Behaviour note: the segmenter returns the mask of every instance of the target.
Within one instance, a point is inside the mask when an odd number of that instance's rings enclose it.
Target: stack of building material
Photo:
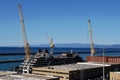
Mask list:
[[[4,76],[8,75],[17,74],[16,72],[8,71],[0,71],[0,76]]]
[[[120,56],[103,56],[105,57],[101,56],[87,56],[86,59],[86,61],[90,61],[99,62],[105,62],[109,63],[120,64]]]
[[[120,72],[110,72],[110,80],[120,80]]]
[[[17,74],[13,75],[8,75],[0,76],[0,80],[59,80],[59,78],[58,77],[48,76],[39,75],[29,74]]]

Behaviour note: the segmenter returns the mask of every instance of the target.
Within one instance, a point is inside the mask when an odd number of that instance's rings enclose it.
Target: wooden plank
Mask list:
[[[60,80],[70,80],[68,79],[60,78]]]
[[[33,68],[32,71],[35,71],[33,70],[37,71],[41,71],[52,72],[57,72],[64,73],[68,73],[70,72],[66,70],[62,71],[64,70],[58,70],[45,68]]]
[[[41,74],[54,76],[65,77],[69,77],[69,75],[67,74],[53,73],[45,72],[34,71],[31,73],[36,74]]]

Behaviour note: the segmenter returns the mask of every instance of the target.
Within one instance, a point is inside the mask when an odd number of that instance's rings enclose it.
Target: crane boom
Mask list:
[[[29,61],[30,57],[30,53],[29,44],[27,39],[26,32],[25,28],[24,21],[22,13],[21,5],[19,4],[18,3],[18,8],[20,16],[20,21],[22,29],[22,34],[24,43],[25,51],[25,60],[28,61]]]
[[[95,52],[93,40],[92,34],[92,30],[91,23],[90,19],[88,19],[88,24],[90,37],[90,44],[91,52],[91,56],[94,56]]]

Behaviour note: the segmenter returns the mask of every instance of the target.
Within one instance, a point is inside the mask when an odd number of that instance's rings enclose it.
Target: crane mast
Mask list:
[[[51,55],[53,53],[54,43],[53,42],[53,38],[50,38],[47,33],[46,35],[49,41],[51,50]]]
[[[95,52],[93,40],[92,34],[92,30],[91,23],[90,19],[88,19],[88,24],[89,30],[90,40],[90,44],[91,52],[91,56],[94,56]]]
[[[53,38],[50,38],[50,48],[54,48]]]
[[[24,43],[25,51],[25,61],[29,61],[30,57],[30,53],[29,44],[27,39],[26,32],[25,28],[24,21],[22,13],[21,5],[19,4],[18,3],[18,8],[20,16],[20,21],[22,29],[22,34]]]

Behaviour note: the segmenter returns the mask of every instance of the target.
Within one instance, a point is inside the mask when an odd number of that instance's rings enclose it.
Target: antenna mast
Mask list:
[[[25,56],[26,54],[25,60],[28,61],[29,61],[30,57],[30,53],[29,44],[27,39],[26,32],[25,28],[24,21],[22,13],[21,5],[19,4],[18,3],[18,8],[20,16],[20,21],[22,29],[22,34],[24,43],[25,51]]]
[[[94,56],[95,52],[93,40],[92,34],[92,30],[91,23],[90,19],[88,19],[88,24],[90,37],[90,42],[91,52],[91,56]]]

